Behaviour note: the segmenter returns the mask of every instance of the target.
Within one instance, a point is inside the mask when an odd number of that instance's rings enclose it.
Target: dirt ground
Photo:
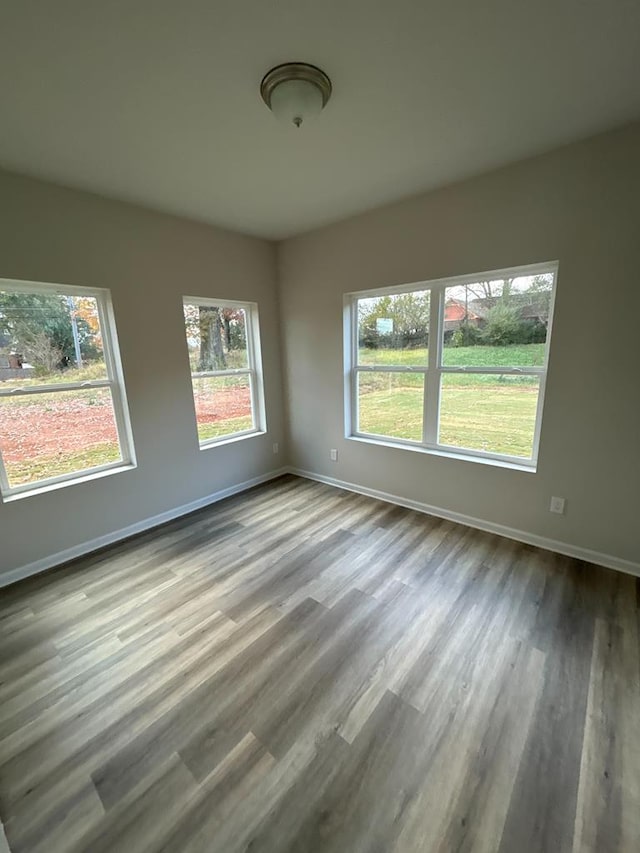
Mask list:
[[[40,457],[76,452],[107,443],[117,443],[116,428],[112,407],[109,400],[98,400],[91,404],[82,399],[71,400],[67,399],[53,400],[49,396],[45,404],[32,397],[28,402],[21,400],[19,405],[0,404],[0,444],[6,465]],[[217,391],[214,398],[210,395],[196,395],[196,408],[199,423],[209,423],[250,414],[250,394],[247,388],[230,388]]]
[[[242,387],[233,387],[225,389],[216,389],[215,396],[195,394],[198,423],[212,423],[223,420],[250,415],[251,409],[250,389]]]

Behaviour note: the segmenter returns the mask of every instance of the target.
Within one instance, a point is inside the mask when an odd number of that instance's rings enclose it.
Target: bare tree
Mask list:
[[[500,299],[504,302],[508,302],[513,289],[513,283],[516,277],[508,277],[510,278],[498,279],[491,281],[482,281],[465,286],[468,293],[472,294],[474,298],[494,301]]]
[[[59,366],[63,357],[62,349],[55,346],[44,331],[30,332],[23,332],[24,352],[27,361],[33,364],[38,371],[44,374],[49,374],[54,372]]]

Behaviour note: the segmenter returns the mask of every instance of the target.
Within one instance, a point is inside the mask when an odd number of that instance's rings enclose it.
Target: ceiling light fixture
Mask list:
[[[306,63],[295,62],[281,64],[268,71],[261,82],[260,91],[263,100],[279,121],[292,124],[299,128],[304,122],[320,113],[329,100],[332,90],[331,80],[321,69]]]

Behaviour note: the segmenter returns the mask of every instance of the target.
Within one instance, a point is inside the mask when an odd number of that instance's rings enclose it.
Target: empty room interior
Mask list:
[[[107,3],[3,0],[0,36],[0,851],[19,853],[637,853],[640,843],[640,4],[624,0],[395,1],[141,0]]]

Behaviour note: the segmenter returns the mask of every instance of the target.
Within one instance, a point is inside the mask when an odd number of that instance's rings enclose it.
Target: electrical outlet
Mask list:
[[[338,453],[337,449],[331,449],[330,452],[330,460],[333,461],[337,461],[338,457]]]
[[[566,501],[564,497],[555,497],[551,497],[550,508],[551,513],[564,514]]]
[[[278,454],[279,450],[279,446],[277,442],[273,443],[273,452],[274,454]]]

